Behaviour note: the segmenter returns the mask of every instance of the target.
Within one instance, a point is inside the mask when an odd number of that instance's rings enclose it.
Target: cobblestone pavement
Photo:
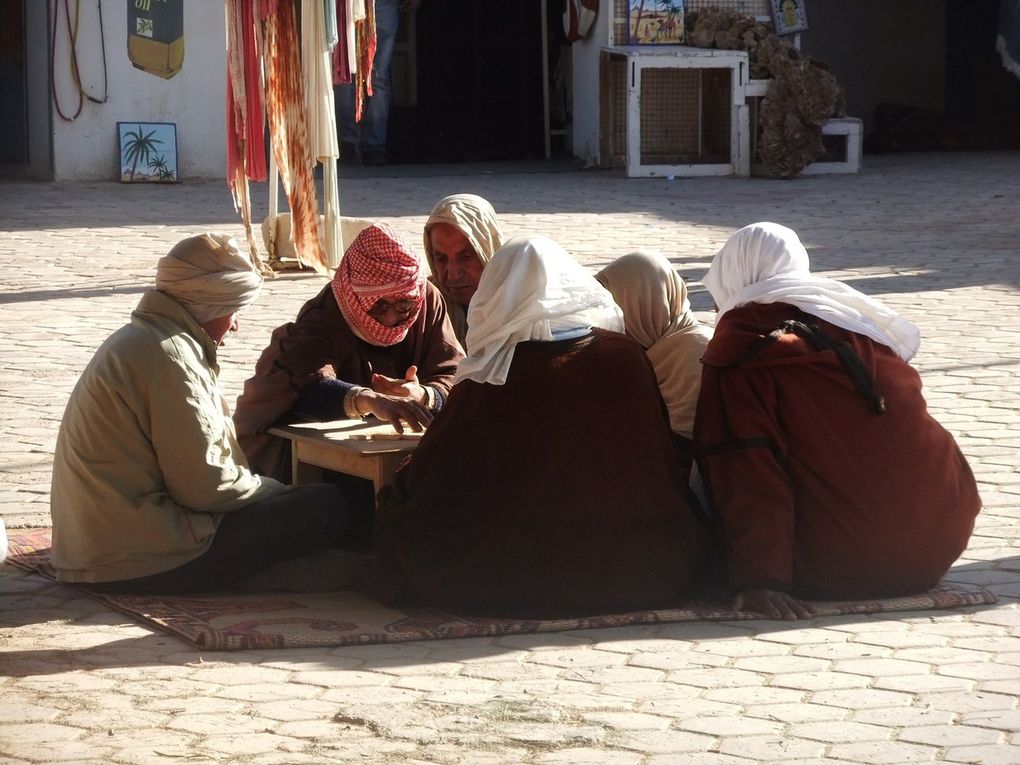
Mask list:
[[[538,232],[554,236],[586,263],[596,265],[638,247],[662,249],[692,284],[695,307],[708,318],[709,302],[699,282],[714,251],[734,229],[757,220],[776,220],[797,229],[808,246],[816,269],[881,297],[921,326],[925,340],[918,358],[933,413],[954,432],[978,476],[985,505],[970,546],[949,578],[986,585],[1001,598],[995,607],[826,619],[802,623],[753,622],[675,625],[347,648],[202,654],[176,638],[155,633],[73,591],[5,567],[0,570],[0,765],[43,762],[98,763],[614,763],[904,763],[934,761],[995,764],[1020,763],[1020,474],[1020,203],[1020,153],[868,157],[864,174],[779,181],[759,179],[628,180],[608,172],[504,173],[430,170],[342,180],[345,214],[384,218],[417,239],[430,204],[446,193],[472,191],[492,199],[511,233]],[[81,369],[102,340],[124,321],[153,278],[154,262],[179,238],[208,229],[241,233],[223,181],[158,187],[99,184],[0,184],[0,349],[0,510],[9,526],[46,525],[52,449],[64,404]],[[221,356],[231,402],[270,332],[320,287],[321,277],[290,273],[271,281]],[[264,186],[256,191],[257,219],[266,210]]]

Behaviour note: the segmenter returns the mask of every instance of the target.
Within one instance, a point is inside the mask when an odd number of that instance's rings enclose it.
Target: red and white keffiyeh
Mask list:
[[[390,346],[402,341],[420,313],[424,300],[425,275],[420,256],[410,241],[386,224],[376,224],[362,230],[347,249],[333,278],[332,289],[344,319],[359,338],[378,346]],[[389,328],[367,313],[381,297],[392,302],[412,300],[416,303],[415,309],[402,323]]]

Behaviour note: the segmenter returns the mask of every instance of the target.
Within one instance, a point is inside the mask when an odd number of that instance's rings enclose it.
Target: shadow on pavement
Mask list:
[[[89,648],[69,649],[40,646],[39,650],[0,651],[0,676],[21,677],[91,669],[182,665],[213,661],[232,664],[299,662],[311,651],[323,669],[349,669],[354,658],[361,669],[378,670],[410,664],[470,659],[515,652],[528,647],[592,644],[607,641],[738,639],[802,629],[816,629],[837,624],[925,619],[964,613],[976,613],[1000,608],[1006,603],[1001,597],[999,603],[952,609],[819,617],[810,621],[786,622],[769,620],[672,623],[547,633],[534,633],[504,637],[506,645],[494,645],[500,638],[474,638],[335,647],[328,653],[315,649],[271,649],[217,652],[201,651],[176,636],[155,632],[149,635],[113,640]],[[66,589],[39,576],[26,574],[18,578],[22,592],[6,590],[0,596],[0,647],[4,630],[58,619],[70,617],[58,607],[46,608],[38,596],[50,589]],[[1013,590],[1020,581],[1020,555],[1007,558],[963,564],[952,569],[946,579],[996,589],[996,583]],[[109,628],[109,621],[102,625],[90,623],[87,618],[78,623],[80,630]],[[20,595],[34,602],[35,607],[14,607]],[[0,588],[11,580],[0,579]],[[32,590],[32,582],[38,582],[38,589]]]

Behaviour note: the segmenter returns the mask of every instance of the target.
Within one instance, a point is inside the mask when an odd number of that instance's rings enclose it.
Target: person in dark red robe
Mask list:
[[[442,407],[452,384],[457,363],[463,356],[439,290],[426,281],[422,260],[412,244],[390,227],[381,223],[362,230],[349,246],[331,283],[302,307],[296,319],[275,329],[256,366],[254,375],[245,382],[234,415],[238,439],[254,470],[286,482],[290,480],[290,442],[265,432],[277,422],[301,420],[324,421],[373,415],[402,429],[403,422],[420,431]]]
[[[673,447],[667,415],[650,362],[639,344],[619,332],[624,327],[610,293],[552,240],[534,237],[511,240],[488,263],[469,307],[468,357],[460,363],[456,384],[444,408],[426,432],[408,464],[399,471],[390,497],[377,510],[375,533],[383,595],[390,601],[416,601],[462,611],[547,615],[610,610],[631,610],[680,603],[688,591],[706,535],[693,510]]]
[[[981,504],[974,477],[955,441],[928,413],[918,373],[907,363],[919,347],[918,329],[883,304],[841,283],[809,274],[808,254],[792,230],[764,222],[739,230],[716,256],[704,281],[720,312],[715,333],[706,350],[694,432],[698,461],[723,530],[734,608],[757,611],[773,618],[805,618],[813,609],[799,599],[854,599],[912,594],[932,588],[965,549]]]

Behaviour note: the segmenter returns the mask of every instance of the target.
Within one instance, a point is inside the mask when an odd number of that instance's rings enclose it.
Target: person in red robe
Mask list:
[[[811,275],[807,252],[792,229],[764,222],[738,230],[714,258],[704,282],[719,310],[715,333],[706,350],[694,432],[696,453],[724,538],[734,608],[759,612],[771,618],[806,618],[813,609],[799,599],[855,599],[913,594],[932,588],[965,549],[980,505],[975,478],[952,436],[928,414],[919,375],[908,363],[920,344],[916,327],[876,300],[834,280]]]
[[[673,448],[668,418],[651,365],[641,345],[622,334],[621,315],[610,294],[579,264],[550,239],[533,237],[510,240],[487,264],[468,311],[468,356],[459,364],[456,385],[376,515],[375,534],[383,598],[390,601],[416,601],[462,611],[549,615],[601,610],[631,610],[680,603],[689,589],[706,535],[688,500],[685,481]]]
[[[399,431],[405,422],[418,431],[440,410],[452,384],[457,363],[463,356],[439,290],[427,281],[421,257],[409,241],[386,224],[378,224],[363,229],[348,247],[332,281],[302,307],[296,319],[275,329],[257,364],[253,376],[246,380],[234,414],[239,441],[254,470],[286,482],[290,480],[290,442],[266,433],[277,421],[322,421],[369,416],[392,422]]]

